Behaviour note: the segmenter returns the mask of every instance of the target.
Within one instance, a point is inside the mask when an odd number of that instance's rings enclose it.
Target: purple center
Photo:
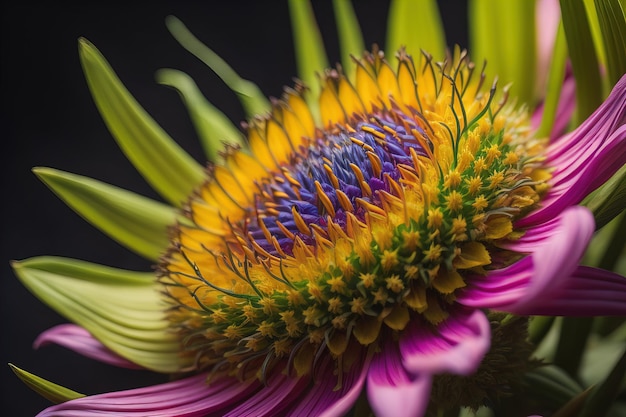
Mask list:
[[[285,234],[277,224],[279,222],[294,235],[299,236],[306,244],[315,245],[313,237],[298,230],[292,211],[293,206],[307,224],[316,224],[325,229],[329,212],[320,201],[315,183],[318,182],[334,208],[333,221],[344,228],[346,220],[346,213],[339,201],[336,190],[341,190],[348,198],[354,207],[354,214],[360,221],[364,219],[365,210],[354,201],[359,198],[373,205],[380,206],[377,190],[393,193],[386,177],[399,181],[400,175],[397,165],[401,164],[412,165],[411,148],[419,155],[427,156],[412,132],[419,132],[428,143],[423,131],[410,118],[397,116],[395,121],[389,114],[386,117],[356,122],[353,132],[339,126],[339,131],[325,134],[293,156],[291,163],[285,167],[288,174],[299,182],[300,187],[295,188],[283,174],[277,174],[274,180],[260,185],[262,192],[257,195],[256,208],[258,214],[263,214],[263,220],[251,216],[246,228],[258,244],[269,253],[276,255],[277,251],[259,227],[257,221],[263,221],[266,228],[278,241],[282,250],[288,254],[292,253],[293,240]],[[372,166],[368,152],[374,153],[380,162],[380,170]],[[372,191],[370,195],[363,194],[360,175]],[[328,174],[324,165],[330,166],[336,181]],[[351,165],[358,167],[357,173]],[[375,135],[367,130],[375,130]]]

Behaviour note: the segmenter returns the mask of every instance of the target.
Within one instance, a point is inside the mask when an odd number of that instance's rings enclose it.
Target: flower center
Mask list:
[[[168,255],[163,258],[161,281],[173,303],[168,315],[189,354],[196,356],[197,366],[241,373],[266,369],[274,361],[286,357],[299,375],[309,372],[315,353],[326,348],[339,359],[352,346],[366,346],[376,343],[382,331],[401,332],[411,319],[432,327],[444,320],[455,301],[455,294],[472,274],[481,274],[493,264],[509,264],[518,255],[499,249],[499,242],[521,236],[513,222],[535,206],[545,188],[546,175],[537,156],[541,146],[529,141],[526,115],[503,103],[493,105],[495,90],[482,94],[480,81],[472,82],[473,67],[462,54],[451,69],[441,65],[439,77],[429,59],[419,74],[410,57],[399,53],[400,68],[394,72],[381,55],[366,55],[357,70],[355,86],[337,72],[328,72],[320,100],[325,129],[310,128],[310,116],[299,92],[289,91],[267,120],[256,121],[249,129],[250,150],[229,150],[224,165],[214,167],[209,181],[188,204],[193,227],[181,225]]]

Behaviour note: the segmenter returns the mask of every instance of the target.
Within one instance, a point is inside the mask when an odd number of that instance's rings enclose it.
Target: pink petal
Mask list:
[[[491,271],[485,276],[473,276],[467,280],[468,286],[458,293],[457,302],[470,307],[498,309],[519,314],[574,315],[618,315],[626,313],[626,284],[624,278],[611,272],[577,266],[593,234],[595,225],[592,214],[585,208],[576,206],[565,210],[560,217],[529,231],[520,241],[508,245],[509,249],[532,253],[527,257],[504,269]]]
[[[483,312],[477,310],[459,309],[451,312],[449,317],[436,327],[422,324],[414,320],[409,324],[399,342],[400,349],[404,366],[410,372],[416,374],[426,374],[451,373],[461,375],[469,375],[476,371],[483,357],[490,348],[490,339],[491,335],[489,322]]]
[[[40,413],[37,417],[99,417],[104,416],[149,417],[202,417],[228,408],[233,404],[251,395],[260,385],[256,379],[242,382],[235,378],[222,378],[210,384],[206,382],[207,374],[201,374],[171,382],[148,387],[89,396],[65,402],[48,408]]]
[[[300,395],[310,382],[310,377],[305,377],[297,378],[286,375],[278,369],[272,373],[269,377],[266,385],[252,396],[223,416],[226,417],[273,417],[278,415],[295,402],[299,400]]]
[[[143,369],[142,367],[118,355],[106,347],[96,339],[85,329],[79,326],[72,324],[62,324],[47,330],[40,334],[34,343],[34,348],[36,349],[49,344],[56,344],[65,347],[86,357],[94,359],[104,363],[120,367],[134,369]]]
[[[341,388],[336,390],[338,379],[334,371],[335,366],[333,359],[329,356],[324,360],[316,374],[313,385],[305,396],[299,400],[293,409],[289,412],[288,416],[292,417],[307,416],[330,417],[337,417],[344,416],[353,406],[362,391],[369,366],[370,359],[356,361],[352,366],[349,372],[343,374]]]
[[[517,227],[527,227],[545,222],[557,215],[568,206],[578,204],[586,195],[613,175],[626,161],[626,100],[626,76],[623,76],[605,102],[582,124],[575,130],[561,139],[550,144],[547,153],[547,165],[556,168],[550,183],[552,187],[541,202],[542,206],[516,223]]]
[[[369,403],[376,416],[381,417],[414,416],[422,416],[429,402],[431,386],[431,376],[428,372],[413,376],[408,374],[403,366],[397,344],[388,337],[384,342],[380,352],[373,357],[367,377],[367,391]]]
[[[563,287],[553,295],[549,302],[539,303],[532,305],[527,305],[525,314],[540,315],[592,316],[626,316],[626,278],[612,272],[584,266],[579,266],[568,279]]]

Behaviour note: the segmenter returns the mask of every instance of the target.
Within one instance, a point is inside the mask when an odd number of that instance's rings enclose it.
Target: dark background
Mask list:
[[[83,393],[91,393],[135,387],[166,380],[149,372],[121,370],[83,358],[63,348],[50,346],[34,352],[31,344],[38,334],[48,328],[66,321],[31,295],[16,279],[9,266],[10,260],[42,255],[64,256],[135,270],[150,270],[151,264],[108,238],[69,209],[38,180],[30,170],[35,166],[48,166],[95,178],[155,199],[160,199],[124,157],[104,125],[91,98],[81,70],[77,52],[77,39],[83,35],[98,47],[134,96],[180,145],[199,161],[203,161],[201,149],[188,116],[176,92],[154,82],[156,69],[167,67],[183,70],[194,78],[203,92],[235,122],[242,121],[244,115],[234,94],[204,65],[178,45],[165,27],[164,18],[171,13],[181,19],[196,35],[230,63],[243,77],[255,81],[267,96],[278,96],[296,73],[286,0],[269,2],[251,1],[215,2],[168,1],[112,3],[96,2],[58,5],[43,1],[6,3],[2,6],[1,92],[2,100],[0,153],[1,157],[0,301],[1,415],[6,416],[32,416],[50,404],[20,383],[6,364],[10,362],[31,372]],[[388,1],[368,0],[354,3],[369,48],[374,42],[384,46]],[[440,1],[449,44],[467,46],[465,1]],[[339,61],[331,3],[327,0],[313,2],[331,63]]]

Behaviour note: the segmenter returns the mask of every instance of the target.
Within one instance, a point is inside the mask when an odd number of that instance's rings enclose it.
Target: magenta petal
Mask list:
[[[257,380],[242,382],[235,378],[222,378],[210,384],[206,382],[206,373],[175,381],[143,388],[95,395],[76,399],[53,406],[41,412],[37,417],[99,417],[104,416],[149,417],[201,417],[226,409],[233,404],[247,397],[260,386]]]
[[[489,322],[483,312],[478,310],[459,309],[451,312],[449,317],[435,328],[430,325],[425,325],[413,320],[407,327],[399,341],[399,345],[403,363],[405,368],[413,374],[424,374],[451,373],[461,375],[469,375],[476,371],[483,357],[490,348],[490,339],[491,335]]]
[[[562,288],[552,296],[548,302],[531,304],[525,306],[526,311],[520,309],[521,313],[536,315],[598,316],[626,316],[626,277],[604,270],[583,266],[579,266],[569,277]]]
[[[431,373],[422,373],[416,376],[409,375],[403,366],[397,344],[387,338],[387,342],[383,344],[379,353],[373,357],[367,377],[367,389],[368,399],[371,407],[377,417],[418,416],[422,416],[429,402],[431,386]]]
[[[266,385],[252,396],[227,413],[222,417],[273,417],[278,415],[295,402],[299,400],[299,396],[309,383],[310,379],[306,377],[297,378],[286,375],[279,370],[269,376]]]
[[[567,209],[557,218],[530,230],[520,241],[509,244],[506,248],[522,252],[530,252],[531,256],[521,260],[504,269],[489,271],[486,276],[475,275],[467,279],[468,286],[460,291],[457,298],[458,303],[471,307],[499,309],[516,312],[526,305],[540,300],[559,289],[575,269],[594,231],[595,223],[592,215],[586,208],[575,206]]]
[[[369,366],[370,361],[356,361],[348,373],[343,374],[342,379],[341,388],[336,389],[338,378],[334,371],[335,366],[332,358],[328,355],[324,360],[317,371],[313,384],[304,397],[299,399],[294,408],[289,411],[288,416],[293,417],[305,416],[330,417],[337,417],[344,416],[353,406],[362,391]]]
[[[143,369],[142,367],[118,355],[110,350],[95,338],[85,329],[79,326],[72,324],[62,324],[47,330],[40,334],[34,343],[34,348],[36,349],[49,344],[56,344],[67,348],[89,358],[97,360],[101,362],[120,367],[134,369]]]
[[[554,217],[567,207],[577,204],[590,192],[607,180],[622,166],[626,156],[626,92],[626,76],[623,76],[605,102],[582,124],[575,130],[561,139],[550,144],[547,153],[547,165],[556,168],[550,183],[552,187],[541,202],[542,206],[517,222],[516,226],[522,228],[542,223]]]

